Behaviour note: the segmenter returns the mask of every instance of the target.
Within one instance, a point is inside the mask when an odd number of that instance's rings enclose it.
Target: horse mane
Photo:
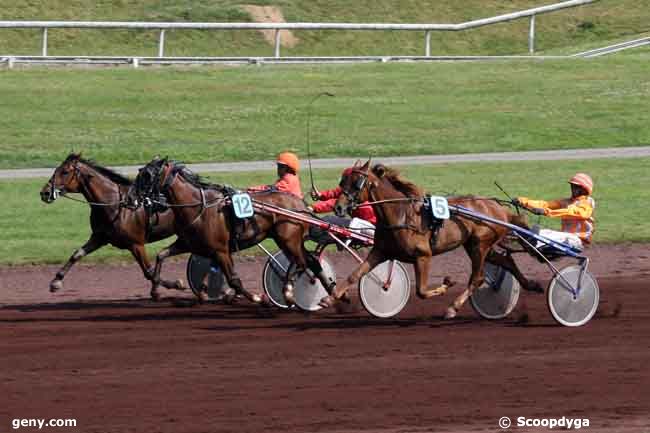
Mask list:
[[[185,180],[189,183],[198,188],[219,190],[220,191],[224,189],[223,185],[217,184],[210,182],[198,174],[192,171],[186,167],[183,163],[176,161],[170,161],[173,165],[173,171],[177,173]]]
[[[99,173],[115,183],[126,186],[132,185],[132,180],[106,167],[100,165],[91,159],[86,159],[81,157],[80,154],[70,153],[64,162],[64,163],[69,162],[78,161],[88,166]]]
[[[396,169],[385,166],[382,164],[377,164],[372,168],[372,172],[379,177],[388,180],[394,188],[408,197],[413,198],[422,198],[424,194],[420,187],[405,179]],[[383,174],[380,173],[380,169],[383,170]]]

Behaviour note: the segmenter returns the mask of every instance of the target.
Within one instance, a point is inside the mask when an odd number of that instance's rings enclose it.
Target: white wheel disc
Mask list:
[[[485,282],[479,289],[475,290],[470,299],[473,308],[480,316],[486,319],[493,320],[501,319],[507,317],[512,311],[516,307],[520,293],[520,284],[512,274],[503,268],[486,262],[484,272],[485,278]]]
[[[273,254],[273,258],[269,258],[266,263],[263,270],[263,289],[273,304],[281,308],[289,308],[284,297],[284,279],[289,265],[289,261],[282,251],[278,251]]]
[[[583,272],[580,284],[578,284],[581,272],[581,267],[577,265],[573,265],[560,270],[558,275],[553,278],[550,283],[547,292],[547,300],[549,309],[554,319],[559,323],[565,326],[574,327],[583,325],[589,321],[595,314],[599,303],[599,287],[594,277],[587,271]]]
[[[408,301],[410,294],[410,281],[408,273],[402,264],[397,261],[393,261],[391,280],[389,286],[385,288],[391,265],[391,261],[386,261],[380,264],[367,274],[362,277],[359,283],[359,293],[361,301],[368,312],[375,317],[386,318],[395,316],[402,310]]]
[[[265,292],[273,303],[280,308],[288,308],[284,295],[284,283],[287,270],[290,262],[280,250],[273,256],[278,263],[269,258],[264,268],[263,277],[263,284]],[[300,309],[307,311],[316,311],[322,309],[319,304],[320,300],[328,294],[319,279],[312,275],[311,271],[306,271],[297,276],[294,292],[296,304]],[[332,281],[336,282],[336,277],[333,269],[326,257],[321,254],[320,263],[326,277]]]
[[[225,279],[223,273],[211,259],[193,254],[189,257],[186,270],[187,277],[190,287],[194,294],[198,296],[205,278],[207,274],[207,281],[206,279],[208,300],[214,301],[218,299],[223,293],[225,285]]]
[[[299,275],[296,282],[295,295],[295,301],[297,306],[303,310],[308,311],[317,311],[322,308],[319,304],[320,300],[328,295],[327,291],[318,278],[314,276],[309,270]],[[325,256],[321,255],[320,262],[322,268],[325,276],[331,281],[336,281],[336,277],[332,267]]]

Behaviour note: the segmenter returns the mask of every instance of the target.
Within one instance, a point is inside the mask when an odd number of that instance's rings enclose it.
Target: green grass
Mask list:
[[[469,193],[490,196],[501,196],[492,181],[497,181],[512,194],[551,199],[565,196],[570,192],[566,180],[577,171],[586,171],[593,176],[595,183],[596,214],[597,228],[594,241],[600,243],[609,242],[650,242],[650,228],[642,211],[650,200],[650,191],[643,186],[650,184],[650,158],[640,159],[622,159],[556,162],[476,163],[409,167],[401,172],[433,194],[460,194]],[[88,206],[62,199],[48,206],[41,202],[37,194],[45,180],[0,181],[0,199],[3,205],[0,209],[0,264],[53,263],[65,262],[74,249],[82,245],[89,236]],[[266,173],[260,172],[209,176],[213,181],[241,186],[270,182],[275,175],[271,169]],[[88,257],[86,261],[131,260],[130,255],[108,246]],[[319,188],[337,185],[340,170],[320,170],[314,173]],[[558,228],[557,221],[544,219],[543,224]],[[170,241],[150,246],[149,251],[154,252]],[[303,188],[308,187],[308,176],[306,172],[302,174]]]
[[[650,37],[650,31],[633,35],[625,35],[609,39],[588,41],[568,47],[560,47],[552,49],[540,51],[538,54],[545,55],[570,55],[591,50],[629,41],[643,38]],[[611,57],[615,56],[618,57],[624,56],[641,57],[647,57],[650,53],[650,47],[645,46],[623,51],[608,55]]]
[[[280,8],[287,22],[380,22],[403,23],[456,23],[503,14],[557,2],[557,0],[464,0],[460,2],[442,2],[434,0],[357,0],[353,3],[343,0],[250,0],[244,4],[273,5]],[[0,0],[3,20],[187,21],[230,22],[249,22],[251,18],[241,7],[242,2],[230,0],[50,0],[46,1]],[[649,30],[650,4],[649,0],[601,0],[594,4],[537,17],[537,45],[541,51],[637,34]],[[424,51],[423,32],[370,32],[300,31],[295,34],[301,40],[296,47],[284,49],[284,55],[419,55]],[[153,31],[93,31],[73,29],[52,30],[49,35],[50,55],[157,55],[157,33]],[[527,19],[462,32],[434,32],[432,36],[433,54],[519,54],[527,52]],[[176,56],[191,55],[263,56],[272,54],[273,48],[255,31],[174,31],[167,34],[167,54]],[[36,30],[0,30],[0,53],[40,55],[40,32]]]
[[[312,128],[312,157],[405,155],[649,145],[650,125],[647,121],[647,102],[650,95],[650,78],[646,56],[620,57],[570,61],[299,66],[180,69],[37,70],[0,71],[0,131],[0,168],[55,166],[73,149],[107,164],[140,164],[159,153],[190,162],[270,159],[286,148],[306,157],[307,102],[322,90],[336,93],[336,98],[320,98],[313,107]]]

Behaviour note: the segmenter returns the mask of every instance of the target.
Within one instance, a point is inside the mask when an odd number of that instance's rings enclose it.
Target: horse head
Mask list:
[[[156,156],[148,163],[140,169],[133,183],[127,194],[126,201],[127,207],[136,208],[141,205],[150,206],[154,201],[158,199],[159,195],[163,192],[162,183],[165,179],[166,175],[174,164],[169,162],[167,158],[160,158]]]
[[[345,216],[349,208],[369,200],[369,186],[375,176],[370,169],[370,158],[365,164],[361,164],[358,160],[353,167],[344,171],[339,184],[342,192],[335,205],[335,214],[341,217]]]
[[[71,153],[55,170],[52,176],[40,191],[41,200],[49,204],[56,200],[60,195],[68,193],[75,193],[80,192],[81,185],[81,181],[79,164],[81,160],[81,154]]]

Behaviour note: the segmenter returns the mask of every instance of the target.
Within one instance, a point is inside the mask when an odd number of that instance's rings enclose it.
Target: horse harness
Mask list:
[[[406,223],[389,225],[377,224],[377,230],[408,230],[416,232],[418,234],[425,235],[431,231],[430,243],[433,250],[436,243],[438,233],[444,224],[444,219],[435,218],[431,210],[431,202],[428,196],[422,199],[423,206],[423,210],[426,216],[422,215],[423,223],[427,225],[423,228],[419,228],[415,225]],[[347,199],[358,205],[359,200],[359,195],[364,188],[368,188],[369,195],[371,194],[370,183],[367,181],[368,177],[368,173],[361,170],[356,169],[351,172],[362,175],[355,181],[354,188],[355,192],[349,192],[344,189],[342,190]],[[369,204],[374,204],[386,202],[418,202],[421,200],[409,197],[401,199],[393,199],[374,201]]]
[[[151,202],[161,208],[184,207],[192,207],[201,206],[201,210],[191,222],[180,231],[183,231],[194,225],[203,215],[206,210],[212,207],[221,206],[220,210],[224,211],[230,233],[230,251],[239,251],[245,241],[242,237],[246,231],[248,226],[252,226],[254,233],[253,238],[257,237],[261,230],[254,216],[242,219],[237,217],[234,212],[234,208],[232,204],[232,196],[239,192],[233,188],[225,185],[219,185],[218,191],[224,196],[210,201],[206,200],[205,191],[204,187],[199,187],[201,198],[201,202],[176,205],[168,204],[163,193],[171,186],[178,170],[174,170],[173,175],[168,175],[162,185],[158,194],[165,201],[153,201]]]

